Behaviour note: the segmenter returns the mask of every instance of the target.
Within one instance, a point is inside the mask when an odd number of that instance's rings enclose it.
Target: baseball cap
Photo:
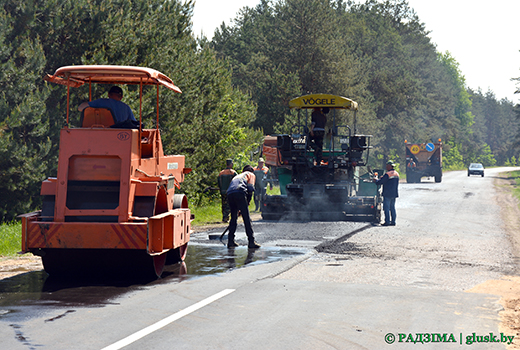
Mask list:
[[[109,91],[108,93],[110,94],[114,93],[118,94],[123,95],[123,91],[120,87],[116,86],[112,86]]]

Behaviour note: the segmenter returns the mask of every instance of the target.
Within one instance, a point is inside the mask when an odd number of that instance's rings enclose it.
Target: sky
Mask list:
[[[459,64],[459,68],[466,81],[466,86],[474,90],[480,90],[484,93],[492,91],[498,101],[505,98],[514,103],[520,103],[520,94],[514,94],[517,85],[511,78],[520,78],[520,38],[517,33],[516,23],[517,17],[520,12],[520,0],[496,0],[492,1],[476,0],[408,0],[410,7],[414,9],[419,18],[425,25],[426,30],[430,32],[429,36],[439,52],[449,52]],[[202,33],[211,40],[215,30],[224,22],[229,25],[240,9],[246,6],[253,7],[259,4],[261,0],[195,0],[195,5],[193,21],[193,33],[199,37]]]

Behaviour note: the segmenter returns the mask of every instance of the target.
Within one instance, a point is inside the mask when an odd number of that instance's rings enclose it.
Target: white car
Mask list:
[[[484,168],[482,164],[478,163],[471,163],[468,168],[468,177],[471,175],[479,175],[482,177],[484,177]]]

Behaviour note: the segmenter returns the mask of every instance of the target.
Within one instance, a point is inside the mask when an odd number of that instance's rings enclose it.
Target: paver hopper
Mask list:
[[[306,220],[357,220],[379,222],[381,209],[381,198],[379,188],[373,183],[371,171],[367,164],[371,136],[358,134],[356,128],[356,114],[358,107],[357,102],[341,96],[325,94],[312,94],[295,98],[288,103],[290,107],[300,112],[315,108],[328,109],[327,124],[323,147],[321,151],[322,159],[318,160],[315,154],[317,146],[311,143],[307,113],[303,120],[300,115],[298,125],[293,126],[290,134],[266,136],[263,146],[263,155],[267,165],[271,166],[271,170],[277,172],[280,185],[281,195],[266,195],[262,200],[262,217],[267,220],[276,220],[285,215],[291,215]],[[353,113],[353,130],[339,118],[340,111]]]

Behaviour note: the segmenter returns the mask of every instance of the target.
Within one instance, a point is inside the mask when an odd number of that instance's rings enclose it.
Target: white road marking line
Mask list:
[[[235,291],[235,289],[226,289],[176,313],[170,316],[159,321],[154,324],[143,329],[115,343],[104,348],[101,350],[117,350],[122,348],[144,337],[149,334],[154,332],[175,321],[217,300]]]

